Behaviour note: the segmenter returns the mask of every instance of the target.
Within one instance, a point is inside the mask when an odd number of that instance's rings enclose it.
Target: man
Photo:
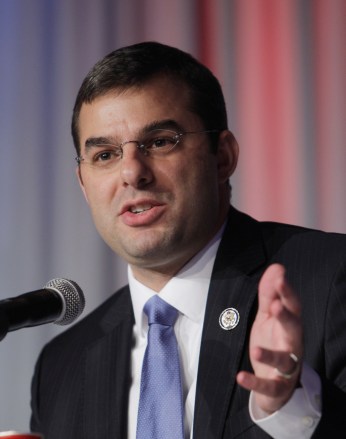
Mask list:
[[[178,342],[182,373],[185,424],[185,438],[209,439],[228,438],[325,438],[331,429],[334,437],[344,437],[346,398],[346,304],[346,241],[344,236],[273,223],[260,223],[230,207],[230,178],[237,165],[238,146],[227,126],[227,117],[221,87],[211,72],[184,52],[156,43],[143,43],[115,51],[96,64],[83,82],[74,107],[72,131],[78,158],[77,175],[98,231],[107,244],[129,263],[129,284],[74,327],[52,341],[43,351],[37,365],[33,382],[32,429],[43,433],[46,439],[135,438],[141,400],[141,371],[144,367],[148,325],[143,309],[148,299],[157,295],[180,312],[173,329]]]

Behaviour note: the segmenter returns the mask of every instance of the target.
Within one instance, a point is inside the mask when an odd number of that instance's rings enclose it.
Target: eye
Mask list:
[[[143,143],[145,147],[146,151],[147,150],[153,151],[162,149],[163,150],[168,150],[174,147],[177,142],[177,139],[175,135],[168,134],[164,134],[159,136],[156,135],[147,139]]]
[[[152,147],[153,148],[160,148],[169,146],[174,145],[175,141],[174,138],[170,137],[159,137],[161,138],[156,138],[151,141]]]
[[[122,156],[122,152],[121,148],[113,146],[107,145],[102,145],[102,150],[98,151],[95,155],[92,156],[92,163],[96,165],[101,165],[106,164],[111,161],[116,160]]]

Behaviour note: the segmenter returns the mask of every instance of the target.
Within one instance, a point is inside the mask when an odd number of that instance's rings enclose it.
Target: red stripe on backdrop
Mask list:
[[[235,20],[237,24],[237,71],[240,137],[244,151],[241,168],[242,196],[246,198],[241,203],[251,213],[260,218],[273,219],[292,222],[297,222],[300,204],[299,189],[301,182],[298,136],[300,130],[297,100],[297,68],[296,49],[297,43],[296,26],[296,2],[283,0],[252,0],[246,1],[238,0],[236,4],[237,16]]]
[[[198,38],[199,50],[197,58],[214,72],[217,63],[216,60],[216,49],[217,45],[216,41],[217,35],[217,3],[213,0],[198,0],[198,19],[197,28],[199,32]]]
[[[197,10],[198,50],[197,57],[200,61],[211,69],[220,82],[224,92],[226,101],[230,94],[230,67],[232,64],[233,25],[231,13],[232,8],[227,0],[199,0]]]
[[[345,124],[346,105],[345,100],[346,54],[346,34],[345,30],[346,4],[345,0],[335,0],[328,2],[321,0],[315,0],[313,17],[314,21],[313,35],[314,47],[314,65],[316,74],[315,81],[316,111],[316,125],[317,175],[318,211],[319,221],[322,228],[327,228],[331,218],[341,218],[345,200],[345,190],[342,176],[345,172],[344,155],[342,151],[345,146],[346,131]],[[339,187],[343,187],[341,194]]]

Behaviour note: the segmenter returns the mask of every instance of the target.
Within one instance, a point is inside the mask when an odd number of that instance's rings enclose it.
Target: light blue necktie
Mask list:
[[[144,307],[144,311],[148,317],[149,330],[148,335],[148,342],[143,362],[137,428],[137,439],[184,439],[182,391],[179,357],[176,339],[173,326],[177,318],[177,310],[156,295],[147,301]]]

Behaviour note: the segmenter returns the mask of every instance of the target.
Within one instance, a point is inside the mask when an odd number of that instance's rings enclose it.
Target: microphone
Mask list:
[[[0,341],[8,332],[27,327],[31,327],[53,322],[59,325],[67,325],[71,323],[80,316],[85,306],[85,300],[83,292],[76,282],[69,280],[60,278],[56,278],[48,282],[43,289],[26,293],[16,297],[7,299],[0,301]]]

